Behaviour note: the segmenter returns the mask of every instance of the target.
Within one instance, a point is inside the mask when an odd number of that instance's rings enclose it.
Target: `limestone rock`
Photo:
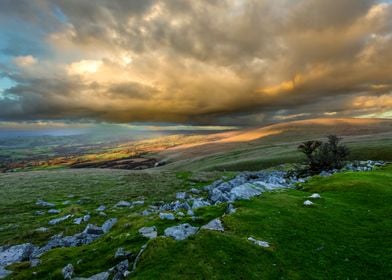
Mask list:
[[[184,240],[188,238],[190,236],[196,234],[197,230],[198,232],[198,227],[194,227],[189,224],[185,223],[187,224],[181,224],[177,226],[170,227],[166,229],[165,228],[164,235],[167,236],[174,238],[176,240]]]
[[[267,248],[270,247],[269,243],[265,241],[259,240],[254,239],[256,238],[250,237],[249,236],[248,241],[249,241],[261,247]]]
[[[22,244],[16,245],[6,248],[3,247],[2,251],[0,253],[0,266],[4,267],[14,263],[23,261],[28,260],[33,252],[36,248],[35,246],[29,243],[26,243]]]
[[[47,213],[52,214],[59,214],[61,211],[57,209],[51,209],[47,211],[49,212]]]
[[[304,201],[303,205],[308,206],[310,206],[314,204],[312,201],[308,200]]]
[[[62,269],[62,273],[64,278],[65,279],[69,280],[73,278],[72,277],[74,273],[74,266],[73,268],[72,264],[69,264]]]
[[[69,214],[70,215],[68,215],[58,218],[50,220],[49,223],[50,225],[54,225],[64,221],[70,218],[71,217],[73,216]]]
[[[318,199],[322,197],[317,193],[314,193],[310,196],[309,197],[309,198]]]
[[[218,218],[211,221],[207,224],[201,227],[201,229],[211,230],[218,231],[224,231],[224,228],[220,219]]]
[[[106,207],[104,205],[100,205],[96,210],[96,211],[101,212],[106,210]]]
[[[107,220],[106,220],[102,226],[102,229],[104,233],[106,233],[110,231],[113,226],[117,223],[117,218],[111,218]]]
[[[114,206],[117,207],[130,207],[132,204],[130,202],[126,201],[120,201]]]
[[[252,184],[248,183],[246,183],[239,186],[233,188],[230,192],[230,194],[233,200],[242,199],[249,199],[255,196],[257,196],[261,194],[262,192],[261,190]]]
[[[174,214],[170,213],[159,213],[159,216],[161,220],[175,220],[175,218]]]
[[[84,233],[94,235],[100,235],[104,233],[103,229],[100,227],[92,224],[88,224],[83,232]]]
[[[176,194],[176,199],[182,199],[182,200],[186,199],[187,194],[185,193],[187,192],[179,192],[177,193]]]
[[[140,229],[139,228],[139,232],[142,236],[150,239],[158,237],[157,236],[157,228],[154,226],[150,227],[144,227]]]
[[[36,205],[44,207],[54,207],[55,205],[55,204],[47,202],[43,200],[40,199],[36,201]]]

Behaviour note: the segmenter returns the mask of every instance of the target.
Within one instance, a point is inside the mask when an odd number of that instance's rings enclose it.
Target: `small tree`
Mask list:
[[[339,169],[343,167],[344,161],[348,155],[349,151],[347,147],[339,143],[343,140],[335,135],[329,135],[328,138],[328,142],[324,143],[320,141],[307,141],[298,146],[298,150],[305,154],[306,158],[307,169],[308,173],[314,174],[318,174],[322,171],[326,171],[334,169]]]

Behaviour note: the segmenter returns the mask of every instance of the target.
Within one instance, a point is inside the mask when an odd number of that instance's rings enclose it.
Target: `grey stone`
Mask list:
[[[62,203],[63,205],[67,205],[71,204],[71,201],[67,200]]]
[[[108,215],[104,212],[99,212],[99,215],[105,217]]]
[[[37,232],[47,232],[49,229],[45,227],[40,227],[34,230]]]
[[[69,280],[73,278],[72,277],[74,273],[74,266],[73,268],[72,264],[69,264],[62,269],[62,273],[64,278],[65,279]]]
[[[308,200],[304,201],[303,205],[308,206],[310,206],[314,204],[312,201]]]
[[[261,190],[252,184],[248,183],[246,183],[239,186],[235,187],[230,191],[230,195],[232,199],[232,200],[243,199],[249,199],[255,196],[257,196],[261,194],[262,192]]]
[[[28,260],[33,252],[36,248],[35,246],[29,243],[25,243],[23,244],[16,245],[9,247],[3,247],[3,249],[0,253],[0,266],[4,267],[14,263],[23,261]]]
[[[176,194],[176,199],[186,199],[187,194],[185,193],[187,192],[179,192],[177,193]]]
[[[143,211],[142,214],[144,216],[148,216],[152,214],[153,212],[147,209]]]
[[[181,217],[184,217],[186,215],[184,213],[180,211],[181,212],[177,212],[176,214]]]
[[[128,258],[131,254],[131,252],[124,250],[125,249],[121,247],[117,249],[115,253],[115,257],[116,259],[121,258]]]
[[[88,222],[90,220],[91,216],[88,214],[84,216],[83,217],[83,222]]]
[[[318,199],[322,197],[317,193],[314,193],[310,196],[309,197],[309,198]]]
[[[232,205],[231,203],[227,205],[226,212],[228,214],[232,214],[236,212],[236,210],[233,205],[233,203]]]
[[[201,227],[201,229],[211,230],[218,231],[224,231],[224,228],[220,219],[218,218],[211,221],[207,224]]]
[[[128,274],[128,270],[129,264],[128,260],[124,260],[115,266],[113,270],[114,273],[113,280],[121,280],[125,278]]]
[[[193,210],[188,210],[187,213],[187,215],[192,216],[194,216],[194,214]]]
[[[100,205],[96,210],[96,211],[101,212],[106,210],[106,207],[104,205]]]
[[[193,200],[192,209],[197,209],[201,207],[210,206],[211,204],[207,201],[204,200],[200,198]]]
[[[83,233],[95,235],[100,235],[104,233],[104,230],[100,227],[92,224],[88,224],[83,232]]]
[[[35,211],[35,215],[40,216],[44,215],[46,213],[43,211]]]
[[[40,199],[36,201],[36,205],[44,207],[54,207],[55,205],[55,204],[47,202],[43,200]]]
[[[111,218],[107,220],[106,220],[102,226],[102,229],[104,233],[106,233],[110,231],[113,226],[117,223],[117,218]]]
[[[72,215],[68,214],[70,215],[68,215],[58,218],[50,220],[49,223],[51,225],[55,225],[68,219],[72,217]]]
[[[142,236],[150,239],[158,237],[157,236],[157,228],[154,226],[150,227],[144,227],[140,229],[138,231]]]
[[[130,207],[132,204],[130,202],[126,201],[120,201],[114,206],[117,207]]]
[[[47,211],[49,212],[47,213],[52,214],[59,214],[61,211],[57,209],[51,209]]]
[[[170,213],[159,213],[159,216],[161,220],[175,220],[175,218],[174,214]]]
[[[144,205],[144,201],[136,201],[132,202],[132,205],[137,206]]]
[[[89,280],[105,280],[109,279],[110,274],[108,273],[110,272],[102,272],[97,274],[96,274],[90,277]]]
[[[266,241],[258,240],[252,237],[249,237],[248,240],[249,241],[253,243],[258,246],[267,248],[270,247],[269,243]]]
[[[198,227],[194,227],[189,224],[185,223],[187,224],[182,224],[165,229],[164,234],[166,236],[168,236],[173,238],[176,240],[184,240],[193,235],[198,231]]]
[[[12,271],[8,270],[7,271],[4,267],[0,266],[0,279],[1,279],[5,278],[11,274],[12,274]]]
[[[193,194],[200,194],[201,192],[199,189],[193,188],[189,191]]]
[[[30,267],[35,267],[39,265],[40,263],[40,259],[36,258],[34,258],[30,260]]]

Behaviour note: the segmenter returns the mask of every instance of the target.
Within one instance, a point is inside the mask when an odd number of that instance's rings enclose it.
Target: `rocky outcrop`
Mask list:
[[[165,229],[164,234],[166,236],[174,238],[176,240],[184,240],[193,235],[196,234],[199,228],[198,227],[194,227],[189,224],[185,223],[187,224],[182,224]]]
[[[224,228],[220,219],[218,218],[211,221],[205,225],[200,228],[203,229],[217,231],[224,231]]]
[[[62,272],[64,279],[69,280],[71,280],[74,273],[74,268],[72,264],[69,264],[63,268],[62,271]]]

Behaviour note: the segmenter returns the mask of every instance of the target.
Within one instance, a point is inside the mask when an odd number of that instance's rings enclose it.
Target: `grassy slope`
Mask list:
[[[318,178],[305,185],[303,190],[292,190],[284,192],[270,193],[249,202],[244,201],[237,204],[239,208],[238,212],[223,219],[226,233],[204,232],[184,242],[174,242],[169,239],[158,239],[152,242],[150,247],[144,255],[136,274],[136,279],[392,279],[392,204],[392,165],[387,168],[371,172],[339,174],[329,178]],[[314,207],[303,207],[302,202],[313,192],[319,192],[322,197]],[[270,242],[273,248],[265,249],[254,246],[245,239],[250,236]]]
[[[222,141],[210,142],[197,146],[181,148],[177,147],[162,152],[158,155],[173,161],[162,169],[173,170],[183,169],[192,170],[258,170],[286,163],[298,162],[300,156],[296,148],[302,141],[318,139],[325,140],[325,135],[334,134],[343,137],[345,143],[351,150],[350,160],[383,160],[392,161],[392,120],[333,119],[315,119],[310,120],[282,123],[248,131],[240,131],[243,141],[227,143]],[[259,134],[259,138],[246,141],[246,137],[254,137]]]
[[[354,279],[387,279],[392,277],[392,267],[389,261],[392,257],[392,165],[384,169],[370,172],[337,174],[329,178],[317,178],[304,185],[302,190],[293,190],[266,194],[256,200],[237,202],[238,212],[223,219],[227,232],[221,233],[203,231],[186,241],[178,242],[165,238],[159,238],[151,242],[142,258],[134,278],[139,279]],[[68,213],[80,215],[87,210],[92,212],[100,203],[109,206],[108,217],[118,217],[119,222],[110,233],[90,245],[77,248],[56,249],[43,256],[41,265],[30,270],[27,263],[18,264],[11,267],[15,272],[9,279],[62,279],[61,270],[68,262],[74,264],[78,276],[87,276],[106,270],[116,263],[113,256],[116,249],[121,246],[135,253],[147,241],[136,232],[141,226],[157,225],[160,235],[166,227],[183,222],[199,226],[224,213],[224,206],[202,209],[196,214],[201,218],[193,222],[187,218],[175,221],[161,221],[155,216],[144,217],[139,214],[144,207],[133,209],[114,209],[110,207],[120,200],[136,200],[144,196],[149,203],[159,200],[173,200],[175,191],[190,189],[196,180],[196,187],[204,185],[200,181],[213,180],[223,173],[192,174],[188,172],[138,172],[103,170],[49,171],[0,175],[0,190],[2,194],[0,206],[0,244],[14,244],[28,241],[38,244],[57,233],[73,234],[83,229],[84,225],[79,226],[66,222],[50,228],[50,233],[34,234],[34,228],[47,225],[47,221],[55,216],[35,216],[34,211],[40,209],[33,204],[38,197],[56,202],[63,211],[59,216]],[[250,236],[267,241],[273,246],[269,249],[262,249],[251,244],[245,239]],[[301,204],[313,192],[320,192],[322,199],[316,201],[315,207],[307,208]],[[100,224],[106,219],[93,213],[92,223]],[[64,206],[60,203],[68,199],[68,194],[74,194],[71,205]],[[76,204],[77,199],[83,199],[86,203]]]

